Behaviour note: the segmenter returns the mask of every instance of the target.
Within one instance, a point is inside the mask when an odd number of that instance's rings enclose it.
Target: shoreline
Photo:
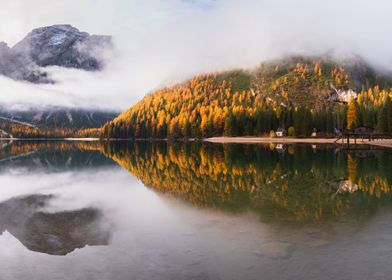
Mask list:
[[[296,143],[300,143],[319,144],[324,143],[328,144],[333,143],[338,139],[336,138],[298,138],[278,137],[274,138],[266,137],[212,137],[203,139],[204,142],[215,143],[236,143],[240,144],[267,143],[276,143],[281,144]]]
[[[212,143],[229,144],[269,144],[267,143],[284,144],[306,143],[309,144],[347,144],[347,139],[329,138],[295,138],[281,137],[277,138],[261,137],[212,137],[203,139],[204,142]],[[392,148],[392,139],[386,139],[374,140],[370,141],[367,139],[357,139],[356,144],[360,144],[376,146],[390,148]],[[354,139],[350,139],[350,144],[355,144]]]
[[[263,137],[227,137],[223,136],[221,137],[213,137],[200,139],[201,142],[220,144],[267,144],[271,143],[280,144],[293,144],[297,143],[312,144],[347,144],[346,139],[340,139],[337,142],[337,138],[297,138],[279,137],[275,138]],[[131,139],[115,139],[85,138],[0,138],[0,141],[80,141],[97,142],[101,141],[105,142],[107,141],[111,142],[122,141],[134,141]],[[392,148],[392,139],[382,139],[369,141],[368,139],[357,139],[356,144],[360,144],[369,145],[388,148]],[[169,139],[134,139],[137,141],[164,141],[169,142]],[[175,140],[175,142],[193,142],[198,140],[190,138],[186,140]],[[351,139],[349,144],[355,144],[355,140]]]

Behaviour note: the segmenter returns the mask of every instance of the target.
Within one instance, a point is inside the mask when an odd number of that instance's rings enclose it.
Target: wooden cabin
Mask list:
[[[282,128],[278,128],[276,132],[276,136],[278,137],[282,137],[286,136],[286,130]]]

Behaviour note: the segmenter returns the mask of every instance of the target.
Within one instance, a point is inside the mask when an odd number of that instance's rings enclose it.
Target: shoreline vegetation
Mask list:
[[[0,141],[89,141],[94,142],[102,141],[100,142],[113,141],[139,141],[162,142],[160,141],[169,142],[187,142],[198,141],[216,144],[301,144],[299,143],[308,144],[334,144],[338,145],[347,144],[347,139],[329,138],[304,138],[282,137],[278,137],[274,138],[268,137],[239,136],[231,137],[222,136],[220,137],[213,137],[200,139],[190,138],[184,138],[175,140],[159,138],[142,138],[132,139],[114,138],[110,139],[90,138],[0,138]],[[380,146],[378,147],[392,148],[392,139],[382,139],[369,141],[368,139],[357,139],[356,142],[352,139],[350,139],[350,144]]]

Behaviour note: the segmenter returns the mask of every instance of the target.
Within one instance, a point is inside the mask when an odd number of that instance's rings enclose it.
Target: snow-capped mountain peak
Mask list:
[[[0,74],[19,80],[24,80],[41,83],[49,81],[44,69],[40,68],[47,66],[55,66],[81,69],[89,71],[95,71],[100,70],[104,67],[104,62],[102,58],[102,53],[112,47],[110,36],[92,35],[86,32],[82,32],[70,25],[64,24],[37,28],[33,30],[22,40],[10,49],[5,43],[0,43]]]

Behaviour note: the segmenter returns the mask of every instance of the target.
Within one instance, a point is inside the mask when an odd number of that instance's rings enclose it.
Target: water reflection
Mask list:
[[[391,210],[391,152],[387,150],[360,150],[356,151],[336,150],[335,146],[281,145],[212,145],[196,143],[180,144],[152,143],[14,142],[0,150],[0,247],[1,279],[250,279],[336,279],[388,279],[392,272],[389,264],[392,240]]]
[[[77,170],[90,167],[91,168],[103,167],[113,165],[112,161],[104,156],[100,152],[100,144],[96,142],[79,142],[51,141],[14,141],[12,142],[5,142],[0,148],[0,171],[7,171],[11,168],[25,168],[31,172],[39,171],[52,172],[58,171],[63,172],[66,170]]]
[[[105,154],[137,177],[147,186],[159,192],[173,195],[198,206],[218,208],[230,211],[239,211],[250,210],[255,212],[265,221],[288,222],[321,221],[334,220],[340,217],[347,217],[358,219],[368,216],[381,206],[392,203],[390,190],[392,179],[391,165],[392,155],[388,150],[358,151],[336,151],[334,146],[324,146],[314,147],[307,145],[278,146],[272,145],[231,145],[189,144],[143,143],[132,144],[128,143],[120,144],[107,144],[101,148]]]
[[[32,251],[40,252],[55,255],[65,255],[73,251],[77,248],[82,248],[87,245],[107,245],[109,238],[109,232],[102,230],[101,224],[102,214],[98,209],[88,208],[72,211],[49,213],[43,210],[53,196],[48,195],[29,195],[31,196],[10,199],[0,204],[0,234],[6,230],[19,240],[25,247]]]
[[[56,196],[50,192],[63,185],[70,185],[74,184],[73,180],[78,180],[77,176],[92,169],[113,167],[113,162],[100,153],[98,143],[76,142],[20,141],[12,142],[3,142],[0,146],[0,173],[3,177],[2,194],[2,202],[0,202],[0,233],[2,234],[6,231],[19,240],[28,250],[53,255],[65,255],[88,245],[93,246],[109,244],[110,234],[109,228],[104,226],[102,210],[96,207],[85,207],[70,210],[56,209],[49,209]]]
[[[86,168],[108,167],[115,163],[127,170],[142,181],[144,185],[160,193],[168,194],[186,201],[196,206],[220,209],[231,212],[242,212],[249,210],[258,214],[263,221],[284,222],[311,222],[334,220],[340,217],[358,219],[367,217],[384,205],[390,204],[391,199],[392,165],[392,153],[388,150],[377,149],[337,150],[335,146],[321,145],[229,145],[190,143],[180,143],[170,144],[162,142],[154,143],[142,142],[138,143],[126,142],[107,143],[91,142],[50,142],[16,142],[5,146],[0,152],[0,171],[23,167],[31,171],[38,169],[48,171],[82,170]]]

